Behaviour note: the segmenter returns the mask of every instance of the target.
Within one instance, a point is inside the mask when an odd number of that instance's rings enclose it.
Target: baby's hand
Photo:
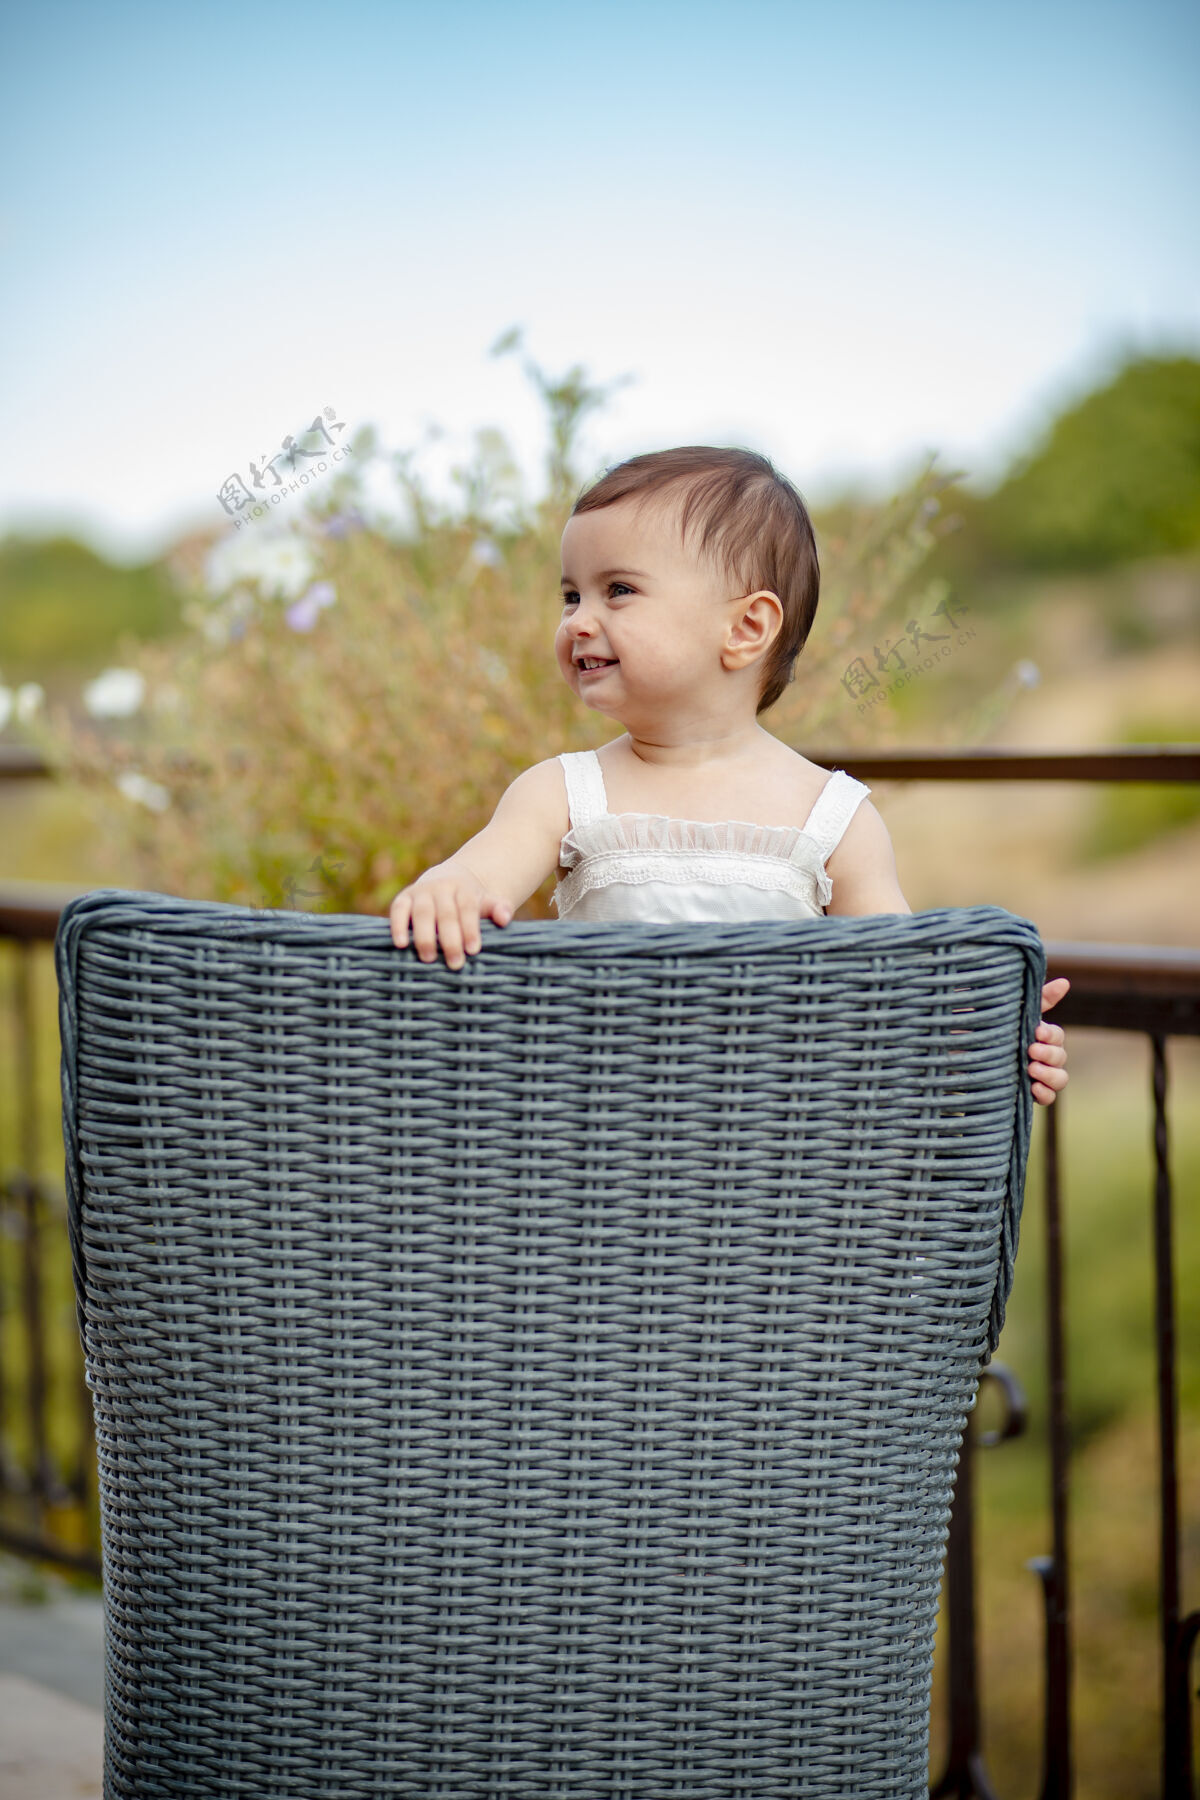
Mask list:
[[[480,919],[489,916],[501,927],[510,921],[513,909],[507,900],[490,894],[469,870],[448,868],[444,865],[426,872],[394,897],[389,910],[391,934],[396,947],[407,948],[410,920],[414,946],[422,962],[436,961],[437,944],[440,939],[447,967],[458,970],[464,966],[465,953],[476,954],[481,948]]]
[[[1036,1041],[1029,1046],[1028,1072],[1033,1085],[1032,1090],[1035,1101],[1045,1105],[1053,1104],[1059,1091],[1067,1085],[1065,1034],[1060,1026],[1041,1022],[1035,1033]],[[1059,978],[1044,985],[1041,996],[1041,1010],[1048,1011],[1069,992],[1070,982],[1065,978]]]

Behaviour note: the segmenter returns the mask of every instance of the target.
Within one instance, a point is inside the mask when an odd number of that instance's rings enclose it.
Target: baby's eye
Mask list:
[[[635,591],[627,584],[619,582],[610,582],[607,591],[610,598],[618,593],[625,594],[630,594]],[[564,609],[578,604],[579,600],[578,592],[574,590],[564,590],[562,597],[562,602]]]

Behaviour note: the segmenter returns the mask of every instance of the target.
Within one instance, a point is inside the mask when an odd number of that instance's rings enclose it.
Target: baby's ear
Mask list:
[[[757,590],[737,601],[733,609],[727,632],[726,647],[722,654],[723,665],[731,669],[743,667],[766,651],[779,635],[783,624],[783,608],[778,596],[769,590]]]

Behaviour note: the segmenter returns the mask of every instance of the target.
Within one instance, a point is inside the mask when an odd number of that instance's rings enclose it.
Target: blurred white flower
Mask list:
[[[260,587],[265,596],[291,600],[298,598],[311,581],[314,567],[312,557],[308,549],[298,538],[285,538],[265,547],[258,577]]]
[[[1040,671],[1037,665],[1029,660],[1022,660],[1015,666],[1014,675],[1018,685],[1030,688],[1037,686],[1040,682]]]
[[[13,709],[14,695],[12,690],[0,684],[0,731],[5,728]]]
[[[478,565],[492,567],[500,567],[503,562],[503,557],[498,547],[488,539],[480,538],[475,542],[470,553],[471,560]]]
[[[18,722],[27,724],[38,710],[45,698],[45,692],[42,686],[35,682],[27,682],[20,685],[16,691],[15,700],[15,711]]]
[[[113,668],[105,671],[83,690],[83,703],[88,713],[95,717],[127,717],[137,712],[142,704],[145,692],[145,680],[139,671],[121,668]]]
[[[314,628],[320,611],[336,601],[336,590],[333,584],[326,580],[314,584],[302,597],[289,606],[285,614],[286,621],[291,628],[298,631],[309,631]]]
[[[126,771],[116,778],[116,786],[127,799],[159,812],[166,810],[170,803],[170,796],[167,789],[136,771]]]
[[[312,579],[313,559],[307,545],[294,534],[271,533],[247,528],[243,534],[221,540],[209,554],[206,566],[206,580],[210,594],[217,597],[239,582],[256,582],[263,596],[295,600]]]

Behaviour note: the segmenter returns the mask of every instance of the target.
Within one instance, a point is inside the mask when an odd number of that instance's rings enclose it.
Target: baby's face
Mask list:
[[[699,703],[720,674],[720,649],[730,611],[731,587],[727,577],[681,542],[675,504],[657,501],[639,506],[627,499],[609,507],[576,515],[569,520],[562,537],[563,611],[556,638],[556,656],[564,678],[586,705],[632,726],[646,725],[658,711]]]

